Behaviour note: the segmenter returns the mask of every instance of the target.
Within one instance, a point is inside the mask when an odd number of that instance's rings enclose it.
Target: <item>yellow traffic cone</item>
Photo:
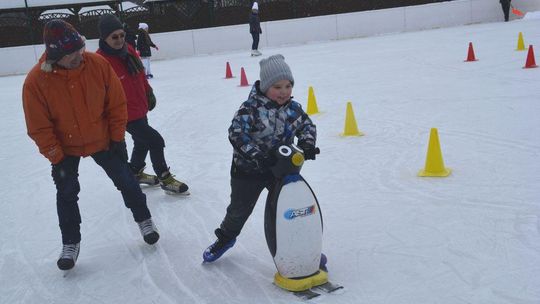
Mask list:
[[[308,100],[306,113],[309,115],[315,114],[319,113],[317,105],[316,100],[314,93],[313,87],[310,86],[309,88],[308,95]]]
[[[519,32],[517,46],[516,51],[522,51],[526,50],[524,43],[522,32]]]
[[[425,177],[427,176],[432,177],[444,177],[449,175],[452,169],[448,168],[445,168],[439,141],[437,128],[432,128],[430,134],[429,144],[427,154],[425,168],[418,173],[418,176]]]
[[[364,134],[358,130],[357,125],[352,106],[352,102],[347,102],[346,116],[345,121],[345,125],[344,132],[340,135],[343,136],[363,136]]]

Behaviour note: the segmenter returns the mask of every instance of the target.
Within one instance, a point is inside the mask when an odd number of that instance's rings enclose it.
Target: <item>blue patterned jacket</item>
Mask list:
[[[259,90],[259,81],[257,81],[250,92],[248,100],[244,102],[236,113],[229,128],[229,139],[234,149],[231,175],[237,177],[271,177],[270,169],[265,164],[270,152],[281,145],[294,143],[294,137],[298,138],[297,144],[301,146],[310,146],[315,147],[316,141],[316,127],[297,101],[292,100],[281,106],[268,98]]]

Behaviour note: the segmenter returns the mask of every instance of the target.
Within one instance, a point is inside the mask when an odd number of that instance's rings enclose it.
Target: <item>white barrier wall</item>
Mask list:
[[[293,44],[300,44],[312,41],[320,41],[355,38],[388,33],[412,31],[485,22],[503,22],[503,16],[502,10],[498,0],[455,0],[453,1],[406,7],[296,19],[267,22],[261,24],[263,33],[259,45],[261,49]],[[153,59],[165,59],[204,54],[241,50],[248,52],[251,48],[251,38],[249,32],[249,28],[247,24],[240,25],[164,33],[151,34],[153,41],[160,47],[159,51],[153,51]],[[36,63],[43,51],[43,45],[6,48],[0,48],[0,75],[25,74]],[[513,0],[512,4],[524,12],[533,11],[540,11],[540,0]],[[87,49],[94,52],[98,46],[96,40],[87,41]]]

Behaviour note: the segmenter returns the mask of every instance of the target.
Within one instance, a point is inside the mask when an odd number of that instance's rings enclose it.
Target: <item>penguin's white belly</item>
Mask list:
[[[297,278],[311,275],[318,271],[320,261],[322,246],[322,222],[319,207],[315,196],[308,185],[303,179],[301,179],[283,185],[277,199],[276,210],[276,253],[274,257],[274,261],[279,272],[283,276],[289,278]]]

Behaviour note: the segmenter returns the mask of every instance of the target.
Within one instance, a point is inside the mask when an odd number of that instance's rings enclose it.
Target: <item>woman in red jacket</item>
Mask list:
[[[156,100],[152,90],[145,76],[144,68],[140,59],[131,45],[125,43],[125,32],[119,19],[115,15],[108,14],[101,17],[98,24],[100,36],[98,53],[107,59],[120,79],[127,99],[128,119],[126,131],[132,135],[134,143],[130,164],[133,171],[140,183],[154,185],[160,184],[162,189],[171,194],[189,194],[187,185],[175,179],[169,171],[164,155],[165,142],[162,136],[148,124],[147,112],[155,107]],[[144,173],[145,160],[149,151],[150,157],[156,176]]]

